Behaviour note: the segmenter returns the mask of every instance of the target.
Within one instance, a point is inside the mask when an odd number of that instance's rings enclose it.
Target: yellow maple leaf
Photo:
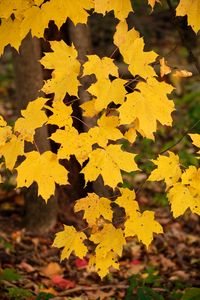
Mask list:
[[[47,16],[49,20],[54,20],[55,24],[60,28],[66,21],[69,17],[71,20],[75,25],[79,23],[87,23],[88,14],[87,10],[94,8],[94,4],[93,0],[74,0],[73,2],[70,0],[50,0],[52,1],[45,2],[42,6],[43,14]]]
[[[126,188],[120,188],[119,191],[120,189],[121,196],[118,197],[115,201],[115,203],[121,207],[123,207],[125,211],[127,217],[133,214],[135,214],[135,212],[139,211],[139,207],[137,201],[133,201],[135,200],[135,192]]]
[[[103,260],[101,256],[93,255],[90,257],[89,262],[89,267],[95,268],[96,271],[102,279],[104,277],[108,274],[109,271],[109,268],[112,267],[116,269],[119,269],[119,264],[117,259],[117,255],[112,251],[111,251],[106,254],[107,255],[103,258]]]
[[[146,79],[149,77],[156,76],[154,69],[149,65],[154,62],[158,55],[154,51],[144,52],[144,41],[142,37],[141,39],[139,33],[134,29],[128,30],[128,26],[125,21],[119,23],[116,28],[116,31],[114,37],[114,44],[118,46],[119,50],[123,57],[125,62],[129,65],[128,69],[134,76],[138,75]]]
[[[11,135],[13,136],[10,136],[10,140],[3,145],[0,146],[0,155],[4,156],[5,160],[6,167],[11,170],[13,169],[17,160],[18,156],[22,156],[24,153],[24,140],[19,137],[14,136],[16,135]]]
[[[1,126],[0,129],[0,146],[6,145],[4,144],[9,141],[12,137],[12,128],[9,126]]]
[[[104,14],[110,11],[114,10],[115,17],[119,19],[119,20],[123,20],[127,18],[129,13],[129,12],[133,11],[132,7],[131,2],[130,0],[94,0],[95,2],[95,11],[98,13]]]
[[[68,106],[63,103],[63,101],[54,101],[53,104],[53,108],[49,107],[50,106],[45,106],[45,108],[49,110],[53,113],[50,117],[49,115],[48,122],[46,123],[56,125],[59,127],[63,127],[67,126],[70,128],[72,127],[72,123],[73,123],[71,115],[73,111],[71,106]]]
[[[156,169],[151,172],[151,174],[148,179],[150,181],[157,181],[164,180],[166,184],[167,188],[168,188],[176,183],[180,178],[182,174],[182,172],[180,168],[179,157],[172,152],[169,151],[169,156],[167,156],[159,155],[157,159],[151,161],[157,166]]]
[[[82,107],[83,112],[83,116],[85,117],[89,117],[89,118],[93,117],[98,114],[98,112],[95,108],[95,103],[96,99],[92,99],[92,100],[86,102],[80,105],[81,109]]]
[[[154,212],[150,211],[145,211],[142,213],[132,211],[130,217],[125,223],[125,233],[126,237],[130,236],[134,236],[137,235],[139,241],[140,241],[148,247],[152,241],[153,239],[153,233],[157,233],[158,234],[163,232],[162,226],[154,219]]]
[[[94,193],[89,193],[87,197],[78,200],[75,205],[74,207],[74,211],[77,212],[83,210],[84,210],[84,214],[83,218],[86,219],[87,223],[91,226],[95,225],[97,220],[98,219],[102,216],[107,220],[112,221],[112,215],[113,213],[110,206],[111,202],[108,198],[100,197]]]
[[[110,251],[111,251],[116,254],[120,256],[121,256],[123,248],[123,247],[126,243],[126,241],[124,237],[122,229],[117,229],[111,224],[105,224],[102,230],[98,231],[90,235],[90,240],[96,244],[98,244],[95,250],[96,256],[102,258],[103,260]],[[112,241],[111,243],[111,239],[112,237]]]
[[[4,18],[7,19],[13,14],[17,15],[16,16],[22,12],[23,11],[30,7],[30,6],[34,4],[33,1],[27,0],[18,0],[14,1],[2,0],[0,2],[0,18]]]
[[[189,135],[191,138],[193,143],[196,147],[200,149],[200,134],[189,134]],[[200,154],[200,150],[196,153]]]
[[[98,113],[99,112],[104,109],[112,102],[116,104],[122,104],[124,100],[126,94],[126,90],[124,86],[124,84],[128,81],[118,78],[112,81],[112,82],[108,79],[102,79],[91,85],[88,90],[89,93],[96,97],[95,104],[95,109]]]
[[[181,178],[184,185],[189,185],[193,188],[197,190],[200,195],[200,168],[198,169],[194,166],[189,166],[189,168],[183,173]]]
[[[60,29],[62,24],[66,22],[68,16],[76,26],[77,23],[86,23],[87,21],[88,14],[86,10],[89,10],[95,6],[93,0],[81,0],[83,1],[75,0],[72,5],[71,0],[54,0],[48,1],[43,4],[44,1],[38,0],[35,1],[31,0],[26,0],[8,1],[2,0],[0,3],[0,18],[5,18],[0,26],[0,33],[4,33],[6,29],[6,34],[1,35],[2,39],[0,45],[0,54],[2,53],[5,46],[9,44],[14,47],[18,50],[22,40],[23,40],[29,31],[31,31],[32,36],[43,37],[44,31],[48,26],[49,21],[53,20]],[[10,18],[13,13],[14,15],[14,21]]]
[[[160,60],[160,73],[161,77],[163,77],[168,74],[170,74],[172,70],[171,69],[167,64],[167,60],[166,62],[164,58],[163,58],[161,59]]]
[[[72,226],[68,226],[64,225],[64,230],[60,232],[57,233],[53,244],[52,247],[62,248],[64,247],[61,254],[61,260],[62,260],[69,257],[72,252],[76,252],[75,253],[78,257],[83,258],[87,253],[87,248],[83,243],[83,241],[87,239],[87,237],[83,232],[79,232]]]
[[[200,30],[200,17],[199,19],[200,11],[200,4],[199,0],[180,0],[180,2],[176,9],[176,15],[179,16],[183,16],[187,15],[188,21],[188,23],[193,29],[196,33]]]
[[[175,77],[181,78],[185,78],[190,77],[193,75],[192,72],[185,70],[176,70],[172,75]]]
[[[171,205],[171,209],[174,217],[176,218],[185,213],[185,211],[189,208],[194,213],[196,213],[200,215],[200,195],[196,190],[194,191],[190,186],[186,186],[181,183],[177,183],[169,190],[168,195],[167,195]]]
[[[42,97],[30,102],[29,103],[26,109],[21,111],[21,113],[22,117],[17,119],[16,123],[15,121],[14,131],[19,133],[21,138],[28,141],[33,142],[33,138],[35,133],[35,129],[40,127],[47,122],[48,119],[45,113],[46,112],[42,110],[44,106],[48,99],[42,98]]]
[[[84,173],[86,183],[89,181],[95,181],[100,174],[102,176],[105,185],[109,185],[110,187],[115,188],[117,184],[123,181],[122,176],[120,170],[125,170],[123,171],[129,172],[139,170],[134,160],[135,154],[130,153],[122,151],[120,145],[110,145],[102,149],[97,149],[91,152],[89,156],[89,161],[87,165],[83,169],[81,173]],[[112,174],[110,173],[112,169]]]
[[[172,119],[171,114],[174,109],[174,103],[168,99],[167,94],[170,94],[174,88],[172,86],[164,82],[159,82],[154,78],[150,78],[145,82],[141,82],[136,86],[141,92],[134,92],[126,95],[127,100],[121,106],[118,110],[120,114],[120,124],[129,124],[133,123],[138,118],[140,132],[143,136],[149,138],[154,139],[153,134],[156,130],[158,120],[162,125],[166,125],[170,126],[172,123]]]
[[[133,128],[130,128],[126,131],[124,135],[125,139],[127,139],[130,143],[134,143],[136,139],[137,135],[136,129],[132,127]]]
[[[80,164],[81,164],[86,160],[87,160],[89,155],[92,151],[92,147],[93,141],[89,135],[88,133],[81,133],[79,134],[77,130],[74,127],[70,128],[67,127],[63,130],[60,129],[53,133],[50,138],[57,143],[61,144],[61,145],[58,151],[58,158],[61,159],[70,159],[70,155],[75,155]]]
[[[21,39],[23,39],[29,32],[31,29],[31,35],[36,37],[41,38],[43,37],[45,28],[48,28],[48,25],[50,20],[48,15],[44,13],[44,11],[39,7],[35,5],[30,7],[23,12],[23,17],[21,22],[20,31]]]
[[[87,56],[88,60],[84,65],[83,76],[94,74],[96,76],[97,80],[104,79],[109,79],[109,75],[112,75],[118,77],[118,69],[116,65],[114,64],[113,59],[106,57],[100,58],[99,56],[95,55],[89,55]]]
[[[99,146],[104,147],[107,145],[109,139],[110,140],[117,140],[123,138],[123,136],[119,129],[115,128],[118,126],[119,126],[119,118],[116,116],[107,116],[105,115],[106,114],[102,115],[100,119],[99,118],[97,124],[99,125],[92,128],[88,131],[88,133],[91,137],[93,141],[93,144],[97,143]]]
[[[42,90],[47,94],[51,93],[55,93],[54,101],[59,100],[57,101],[62,101],[67,93],[71,95],[78,95],[78,87],[80,84],[77,78],[80,72],[80,64],[76,57],[78,56],[77,52],[73,46],[69,46],[63,41],[54,41],[50,42],[53,52],[46,53],[44,57],[41,60],[42,65],[47,69],[55,69],[52,73],[52,78],[46,81],[44,86]]]
[[[134,76],[138,75],[146,79],[150,77],[156,76],[156,74],[152,66],[149,65],[155,61],[158,55],[153,51],[145,52],[144,51],[144,42],[143,38],[136,38],[129,48],[126,51],[126,53],[124,57],[124,61],[129,65],[128,69]]]
[[[33,182],[37,182],[38,186],[38,195],[41,195],[43,199],[48,200],[52,194],[54,196],[55,188],[55,183],[61,184],[68,184],[67,178],[68,172],[63,166],[59,164],[58,160],[57,155],[51,152],[52,151],[47,151],[41,154],[36,151],[32,151],[25,154],[26,158],[16,169],[18,174],[17,177],[17,187],[29,187]]]
[[[21,44],[21,40],[20,36],[21,36],[20,30],[21,26],[21,21],[17,19],[13,20],[10,18],[8,19],[3,19],[1,20],[0,31],[0,37],[1,35],[0,44],[0,55],[2,55],[4,51],[5,46],[9,45],[9,44],[16,49],[19,50],[20,44]]]
[[[114,35],[114,44],[120,49],[120,53],[121,53],[123,57],[127,57],[126,56],[127,49],[129,49],[131,45],[135,40],[136,39],[140,37],[140,35],[138,31],[137,31],[133,28],[130,30],[128,30],[128,25],[126,21],[120,21],[118,25],[116,27],[116,31]]]

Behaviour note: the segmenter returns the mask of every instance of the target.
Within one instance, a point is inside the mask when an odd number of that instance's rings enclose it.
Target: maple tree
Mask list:
[[[153,233],[163,233],[162,227],[155,219],[154,212],[146,210],[142,212],[135,198],[135,192],[119,185],[124,182],[122,172],[140,171],[134,159],[136,155],[122,149],[122,140],[134,143],[138,134],[145,138],[153,139],[159,123],[171,127],[174,104],[169,96],[175,87],[161,80],[165,74],[172,72],[164,58],[160,58],[160,76],[152,65],[158,61],[159,55],[153,51],[144,51],[145,41],[134,28],[128,30],[126,19],[133,8],[130,0],[74,0],[72,4],[71,0],[19,0],[13,1],[1,0],[0,5],[0,36],[0,55],[8,44],[18,50],[22,41],[31,30],[32,36],[42,38],[50,20],[54,21],[59,29],[68,17],[75,25],[79,23],[87,24],[87,17],[94,12],[104,15],[112,10],[119,21],[113,40],[129,70],[133,77],[137,76],[138,81],[134,90],[128,94],[125,86],[130,82],[121,78],[114,60],[108,57],[101,58],[96,55],[89,55],[82,71],[77,51],[73,45],[69,46],[62,41],[50,41],[51,52],[45,54],[40,61],[44,68],[53,70],[50,80],[45,81],[42,91],[47,94],[54,94],[52,107],[48,103],[48,99],[41,97],[30,102],[13,127],[9,126],[1,116],[0,121],[0,154],[5,158],[5,164],[8,169],[17,171],[17,187],[30,187],[34,181],[38,186],[38,193],[46,202],[55,192],[55,184],[68,185],[68,171],[61,163],[62,158],[69,160],[73,154],[82,167],[81,173],[84,174],[85,184],[96,181],[100,175],[105,185],[111,187],[115,193],[112,199],[101,197],[94,193],[89,193],[86,197],[76,201],[74,208],[75,212],[83,211],[83,218],[87,223],[87,229],[79,231],[72,226],[64,226],[64,230],[57,234],[53,245],[62,249],[61,259],[68,258],[72,252],[81,258],[93,250],[89,263],[103,277],[108,273],[110,266],[119,268],[118,259],[128,238],[135,236],[148,247],[153,239]],[[193,166],[186,169],[182,168],[178,156],[169,151],[166,155],[159,155],[153,162],[156,166],[147,180],[152,181],[165,181],[166,191],[174,218],[183,214],[188,208],[194,213],[200,214],[200,170]],[[71,103],[64,104],[65,95],[79,97],[80,78],[94,74],[97,80],[87,88],[93,99],[81,105],[84,117],[97,117],[97,124],[85,132],[80,133],[73,125],[73,114]],[[59,144],[58,154],[48,151],[40,154],[34,141],[35,129],[48,124],[56,125],[57,129],[49,138]],[[200,7],[199,0],[180,0],[176,10],[177,17],[187,15],[188,21],[196,33],[200,30]],[[125,216],[120,228],[113,224],[113,214],[116,206],[124,211]],[[193,144],[200,149],[200,134],[190,134]],[[173,76],[192,76],[184,70],[177,70]],[[36,146],[35,150],[27,152],[24,147],[27,142]],[[155,0],[147,1],[152,8],[161,1]],[[25,159],[18,165],[17,160],[20,155]]]

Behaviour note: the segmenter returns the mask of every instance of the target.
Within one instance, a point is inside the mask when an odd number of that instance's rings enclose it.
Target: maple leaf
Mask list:
[[[52,134],[50,138],[57,143],[61,144],[61,145],[58,151],[58,158],[61,159],[69,159],[71,155],[75,155],[80,164],[81,164],[86,160],[87,160],[89,155],[92,151],[92,147],[93,141],[89,135],[88,133],[80,133],[80,135],[76,129],[72,127],[71,129],[66,127],[64,130],[59,129],[54,133]]]
[[[124,137],[126,139],[131,143],[134,143],[135,139],[136,141],[137,134],[136,129],[132,127],[133,128],[130,128],[125,132]]]
[[[167,195],[171,205],[171,209],[174,217],[176,218],[185,213],[185,211],[189,208],[194,213],[196,213],[200,215],[200,194],[189,186],[189,187],[186,186],[181,183],[176,183],[169,191]]]
[[[150,64],[154,62],[155,62],[156,59],[158,55],[153,51],[145,52],[143,51],[144,47],[144,42],[143,38],[136,38],[129,48],[126,50],[126,54],[124,54],[124,61],[129,65],[128,69],[134,76],[138,75],[144,78],[145,79],[155,76],[156,74],[154,70]]]
[[[46,123],[56,125],[59,127],[63,127],[67,126],[70,128],[72,127],[72,123],[73,123],[71,115],[73,111],[71,106],[67,106],[61,101],[54,101],[53,104],[53,108],[46,106],[45,107],[53,113],[48,119],[48,122]]]
[[[7,19],[13,14],[15,14],[17,16],[32,5],[33,5],[33,1],[27,0],[18,0],[14,1],[2,0],[0,2],[0,18],[4,18]]]
[[[157,121],[159,121],[162,125],[166,125],[170,126],[172,123],[172,119],[171,114],[174,109],[174,103],[168,99],[167,94],[170,94],[174,88],[172,86],[163,82],[159,82],[154,78],[150,78],[145,82],[141,82],[136,86],[141,92],[134,92],[126,95],[127,100],[121,106],[118,110],[120,114],[120,124],[129,124],[133,123],[138,118],[140,132],[143,136],[149,138],[154,139],[153,134],[156,130]]]
[[[89,156],[89,161],[87,165],[83,169],[81,173],[84,173],[86,183],[89,181],[95,181],[99,175],[102,175],[103,180],[105,185],[108,185],[115,189],[118,183],[123,182],[122,176],[120,170],[125,170],[123,171],[129,172],[139,170],[134,160],[135,154],[130,153],[122,151],[120,145],[110,145],[102,149],[97,149],[91,152]],[[110,171],[112,170],[112,176]]]
[[[0,55],[2,55],[4,51],[5,46],[9,45],[9,44],[16,49],[19,50],[20,45],[21,43],[21,39],[19,38],[21,34],[20,31],[21,21],[16,19],[14,20],[13,21],[10,17],[9,19],[3,19],[1,20],[0,31],[0,37],[1,35],[0,44]]]
[[[96,244],[98,244],[95,250],[96,256],[102,258],[103,260],[110,251],[111,251],[116,254],[120,256],[121,256],[123,248],[123,247],[126,243],[126,241],[124,237],[122,229],[117,229],[111,224],[105,224],[102,230],[98,231],[90,235],[90,240]],[[110,238],[112,237],[112,243],[110,239]]]
[[[156,181],[165,180],[165,181],[167,188],[168,188],[177,182],[180,178],[182,174],[182,172],[180,168],[179,157],[172,152],[168,152],[170,156],[165,156],[159,155],[157,159],[158,160],[152,160],[152,161],[157,167],[156,169],[151,172],[151,174],[148,179],[150,181]]]
[[[126,94],[126,90],[124,86],[124,84],[128,81],[118,78],[111,82],[109,79],[102,79],[91,85],[88,90],[89,93],[96,97],[95,104],[94,103],[95,109],[98,113],[99,112],[104,109],[112,102],[116,104],[122,104],[124,100]]]
[[[139,33],[134,29],[128,30],[128,26],[125,21],[119,23],[116,28],[116,32],[114,36],[114,44],[118,46],[119,50],[123,57],[125,62],[129,65],[128,69],[134,76],[138,75],[146,79],[149,77],[155,76],[156,74],[154,70],[150,64],[154,62],[158,55],[154,51],[144,52],[144,39],[139,37]]]
[[[113,63],[113,59],[106,57],[100,58],[99,56],[95,55],[89,55],[87,56],[88,60],[84,65],[83,76],[95,74],[97,80],[104,79],[109,79],[109,75],[115,76],[118,77],[118,70],[117,66]]]
[[[194,166],[189,166],[189,168],[183,173],[181,178],[184,185],[190,185],[190,186],[198,191],[199,194],[200,192],[200,168],[198,169]]]
[[[92,128],[88,131],[88,133],[91,137],[93,141],[93,144],[97,143],[98,145],[102,147],[106,147],[108,140],[117,140],[123,138],[123,136],[119,129],[115,128],[118,126],[119,126],[119,118],[116,116],[106,116],[105,114],[103,115],[102,115],[100,119],[99,118],[97,124],[99,125]]]
[[[42,65],[47,69],[55,69],[52,73],[52,78],[46,81],[44,86],[42,90],[47,94],[51,93],[55,93],[54,101],[59,100],[57,101],[62,101],[67,93],[71,95],[78,95],[78,87],[80,84],[77,78],[80,72],[80,64],[76,57],[78,56],[77,52],[73,46],[69,46],[62,41],[54,41],[50,42],[53,52],[46,53],[44,57],[41,60]]]
[[[47,151],[41,154],[36,151],[32,151],[25,154],[26,158],[16,169],[18,174],[17,179],[17,187],[24,187],[24,186],[28,187],[35,181],[38,185],[38,195],[41,195],[43,199],[48,200],[50,196],[54,194],[55,190],[55,183],[61,184],[68,184],[67,178],[68,172],[63,166],[59,164],[58,160],[57,155],[51,152],[52,151]]]
[[[135,212],[139,211],[139,207],[137,201],[133,201],[135,200],[135,192],[126,188],[120,188],[119,191],[120,189],[121,196],[118,197],[115,201],[116,204],[125,209],[126,216],[128,216],[132,215],[132,211],[135,215]]]
[[[83,258],[87,253],[87,248],[83,243],[83,241],[87,239],[87,237],[83,232],[79,232],[72,226],[68,226],[64,225],[64,230],[62,231],[57,233],[54,242],[52,246],[55,247],[60,248],[64,247],[61,254],[61,260],[66,259],[64,258],[69,258],[70,254],[74,251],[77,256],[81,258]]]
[[[83,112],[83,116],[86,117],[91,117],[89,118],[93,117],[98,114],[98,112],[95,108],[95,103],[96,99],[92,99],[92,100],[86,102],[80,105],[81,109],[82,107]]]
[[[74,211],[77,212],[81,210],[84,210],[84,214],[83,218],[86,219],[87,223],[91,226],[95,225],[97,220],[98,219],[102,216],[107,220],[112,221],[112,213],[113,215],[110,205],[111,201],[106,198],[102,197],[100,197],[97,195],[93,193],[89,193],[87,197],[78,200],[75,205],[74,207]]]
[[[130,48],[132,43],[138,38],[140,37],[140,35],[138,31],[137,31],[133,28],[130,30],[128,30],[128,25],[126,21],[120,21],[118,25],[116,27],[116,31],[114,35],[114,43],[120,50],[120,52],[124,58],[126,55],[127,49],[129,49]]]
[[[5,145],[5,143],[9,141],[12,137],[12,128],[9,126],[1,126],[0,129],[0,147],[4,145]]]
[[[21,138],[28,141],[33,142],[34,135],[35,133],[35,129],[36,129],[43,126],[42,125],[46,123],[48,119],[45,113],[46,112],[42,110],[44,106],[48,99],[43,98],[41,97],[42,98],[37,98],[36,100],[29,102],[27,107],[26,109],[21,111],[21,113],[22,117],[17,119],[16,123],[15,121],[14,131],[19,133]]]
[[[88,14],[87,10],[94,8],[94,4],[93,0],[74,0],[73,2],[70,0],[52,0],[47,2],[42,5],[43,15],[47,15],[49,20],[54,20],[55,24],[60,28],[66,21],[69,17],[71,20],[75,25],[79,23],[87,23]]]
[[[192,72],[190,72],[186,70],[176,70],[173,74],[174,77],[183,78],[191,77],[193,75]]]
[[[131,1],[129,0],[94,0],[95,2],[95,11],[98,13],[104,14],[110,11],[114,10],[115,17],[119,19],[119,20],[123,20],[128,17],[128,15],[132,10]]]
[[[163,77],[168,74],[170,74],[172,70],[171,69],[167,64],[167,63],[163,57],[161,60],[160,58],[160,73],[161,77]]]
[[[98,273],[101,278],[105,277],[108,273],[109,272],[109,268],[112,267],[116,269],[119,269],[119,264],[117,260],[117,255],[112,251],[111,251],[106,254],[107,255],[103,258],[103,260],[101,256],[93,255],[90,257],[89,264],[90,267],[94,267],[95,269]]]
[[[10,137],[10,140],[2,145],[0,145],[0,155],[3,155],[5,159],[5,163],[7,168],[11,170],[13,169],[17,160],[18,156],[22,156],[24,153],[24,140],[19,137],[17,137],[14,135],[8,137]],[[10,130],[9,133],[10,135]]]
[[[193,143],[196,147],[200,149],[200,134],[189,134],[189,135],[191,138]],[[200,154],[200,151],[196,152],[199,154]]]
[[[176,9],[176,15],[179,16],[183,16],[187,15],[188,21],[188,23],[196,33],[200,30],[200,17],[199,19],[200,11],[200,4],[199,0],[180,0],[180,2]]]
[[[152,241],[153,239],[153,232],[158,234],[163,232],[162,226],[154,219],[154,212],[150,211],[145,211],[142,213],[140,213],[136,211],[134,213],[133,209],[130,216],[125,223],[125,233],[126,237],[130,236],[134,236],[137,235],[139,241],[140,241],[148,247]]]

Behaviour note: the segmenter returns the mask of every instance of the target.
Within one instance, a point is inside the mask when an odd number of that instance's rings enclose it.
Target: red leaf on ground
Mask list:
[[[140,261],[136,259],[133,260],[129,263],[132,265],[137,265],[141,264],[141,261]]]
[[[75,264],[77,268],[83,268],[87,266],[88,265],[88,261],[85,259],[76,258],[75,263]]]
[[[75,282],[70,280],[65,279],[61,276],[60,275],[56,275],[54,276],[53,276],[51,280],[54,285],[62,289],[67,289],[74,288],[75,286]]]

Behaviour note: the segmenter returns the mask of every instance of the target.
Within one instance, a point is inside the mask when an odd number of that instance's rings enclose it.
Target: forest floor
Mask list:
[[[58,223],[55,229],[46,236],[33,236],[27,233],[22,226],[23,197],[16,194],[11,195],[6,199],[2,194],[0,198],[0,259],[1,263],[0,278],[0,300],[13,300],[45,300],[50,299],[59,300],[71,299],[84,300],[89,299],[93,300],[102,299],[116,300],[121,299],[129,300],[134,299],[144,300],[163,299],[200,299],[200,298],[182,298],[185,291],[199,292],[196,288],[200,286],[199,264],[200,260],[200,227],[198,215],[187,213],[174,221],[167,207],[155,208],[157,220],[164,226],[164,234],[156,236],[152,244],[147,251],[144,246],[140,244],[135,240],[127,244],[120,262],[120,270],[111,269],[111,273],[102,280],[88,266],[88,258],[80,259],[73,257],[60,263],[59,249],[51,247],[55,233],[61,229],[62,225]]]

